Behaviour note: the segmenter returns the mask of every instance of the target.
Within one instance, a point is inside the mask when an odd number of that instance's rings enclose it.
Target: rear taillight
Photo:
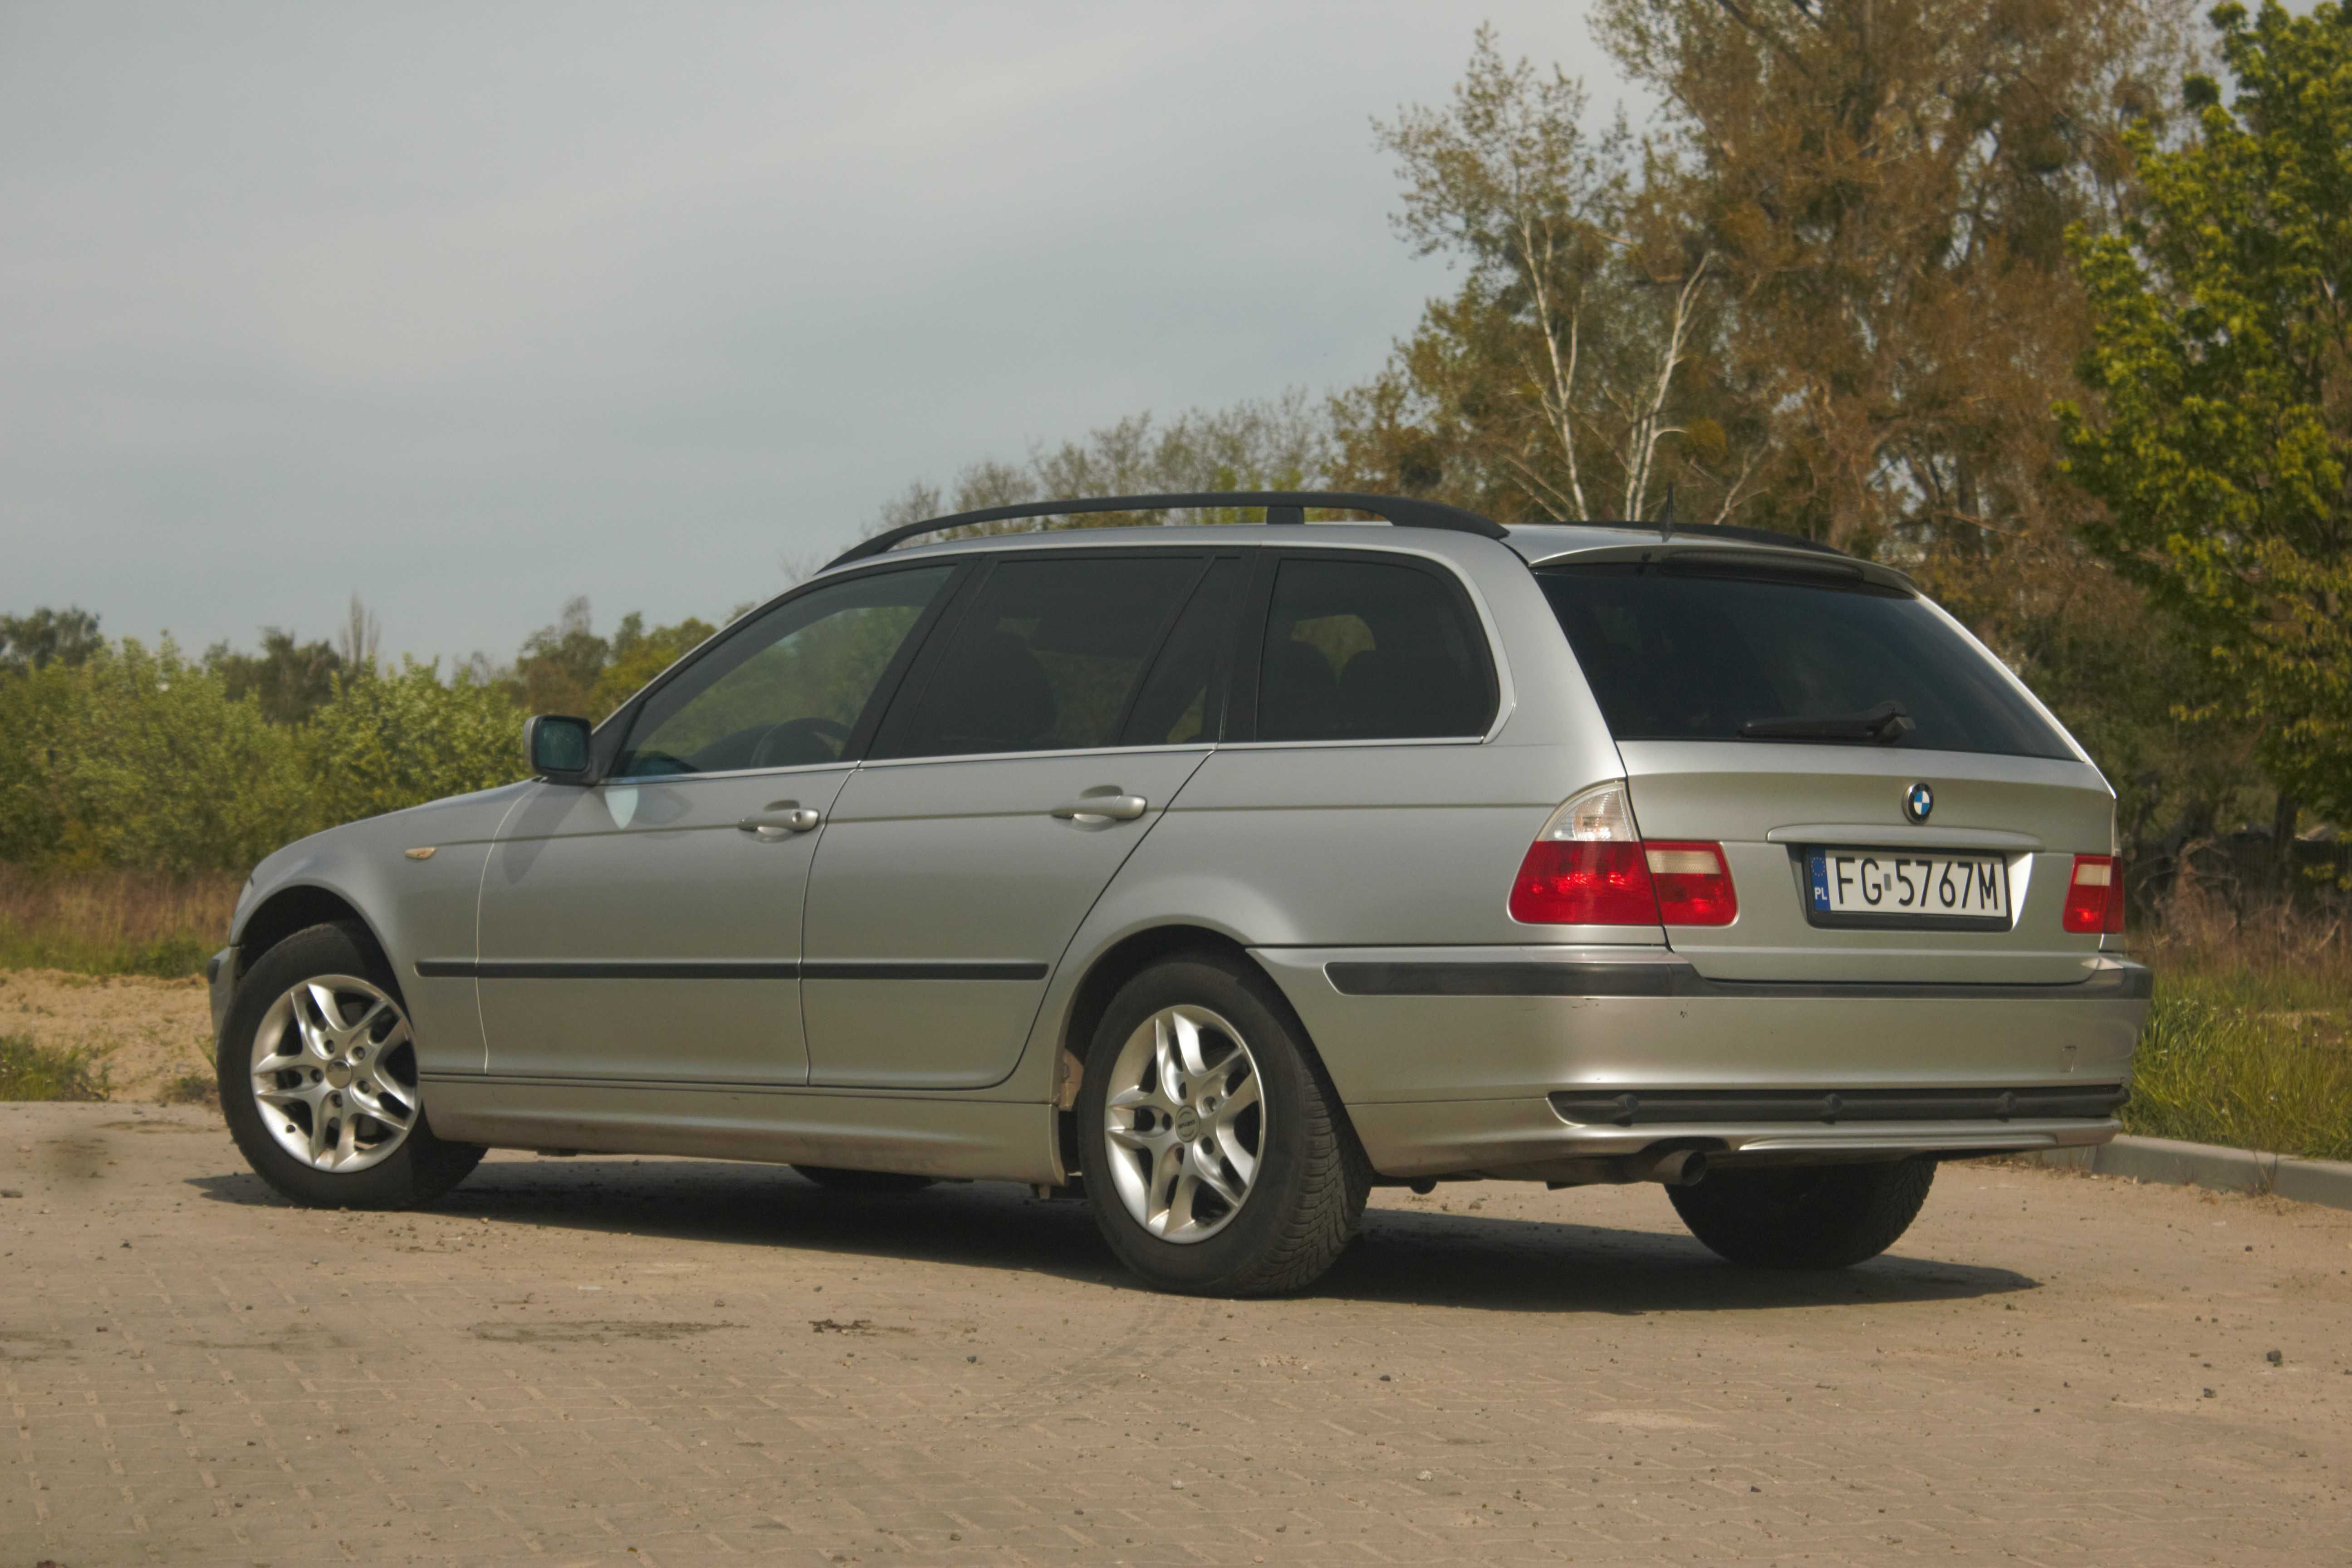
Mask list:
[[[1511,917],[1523,923],[1602,925],[1727,925],[1737,916],[1737,896],[1719,845],[1709,843],[1645,843],[1639,839],[1622,782],[1587,790],[1555,811],[1524,857],[1508,900]]]
[[[1646,863],[1654,883],[1660,913],[1665,925],[1721,926],[1731,924],[1738,913],[1737,895],[1719,843],[1647,841],[1644,845]]]
[[[2063,929],[2074,933],[2121,933],[2125,928],[2125,904],[2122,864],[2116,857],[2105,855],[2076,855],[2074,861],[2062,914]]]

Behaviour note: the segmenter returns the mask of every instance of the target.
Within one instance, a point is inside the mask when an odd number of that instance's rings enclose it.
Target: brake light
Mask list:
[[[1521,923],[1615,925],[1727,925],[1737,916],[1736,893],[1719,845],[1709,843],[1643,843],[1639,837],[1622,782],[1586,790],[1555,811],[1524,857],[1509,897],[1509,914]]]
[[[2074,861],[2062,914],[2063,930],[2075,933],[2122,933],[2125,928],[2125,903],[2122,864],[2116,857],[2105,855],[2076,855]]]

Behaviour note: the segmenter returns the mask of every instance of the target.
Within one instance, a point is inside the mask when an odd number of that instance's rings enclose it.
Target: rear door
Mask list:
[[[1013,1068],[1055,963],[1102,890],[1210,751],[1221,719],[1219,669],[1240,575],[1239,560],[1194,552],[1045,550],[1000,557],[961,601],[926,648],[865,764],[835,800],[811,879],[803,973],[803,1007],[813,1083],[877,1088],[968,1089],[996,1083]]]
[[[2060,914],[2074,855],[2111,851],[2114,798],[2104,779],[2021,684],[1944,613],[1914,593],[1865,577],[1853,563],[1709,552],[1544,569],[1538,574],[1619,744],[1638,829],[1644,840],[1720,842],[1739,900],[1736,921],[1722,928],[1668,927],[1669,942],[1710,979],[1742,981],[2058,984],[2083,979],[2103,938],[2063,931]]]

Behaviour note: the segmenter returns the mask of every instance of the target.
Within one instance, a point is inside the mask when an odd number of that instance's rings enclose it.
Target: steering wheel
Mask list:
[[[751,761],[752,768],[829,761],[840,754],[850,734],[847,727],[825,718],[812,716],[780,722],[767,730],[753,745]],[[832,742],[831,754],[824,757],[778,754],[804,737],[817,737]]]

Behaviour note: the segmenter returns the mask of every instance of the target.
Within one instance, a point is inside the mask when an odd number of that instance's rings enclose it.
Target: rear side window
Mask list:
[[[1440,574],[1414,564],[1294,557],[1278,563],[1261,649],[1255,738],[1261,741],[1375,740],[1483,735],[1491,721],[1496,698],[1489,661],[1466,605]]]
[[[1145,670],[1204,574],[1208,562],[1199,557],[1134,554],[1119,558],[1016,558],[998,562],[952,625],[937,653],[923,655],[930,671],[905,713],[893,710],[877,746],[877,754],[908,757],[1100,748],[1115,745]]]
[[[1916,728],[1885,743],[1916,749],[2062,758],[2074,755],[2061,735],[2012,688],[2000,669],[1918,599],[1900,590],[1805,577],[1675,571],[1649,563],[1544,569],[1537,574],[1613,734],[1618,740],[1732,740],[1756,738],[1871,743],[1836,735],[1840,723],[1899,703]]]

